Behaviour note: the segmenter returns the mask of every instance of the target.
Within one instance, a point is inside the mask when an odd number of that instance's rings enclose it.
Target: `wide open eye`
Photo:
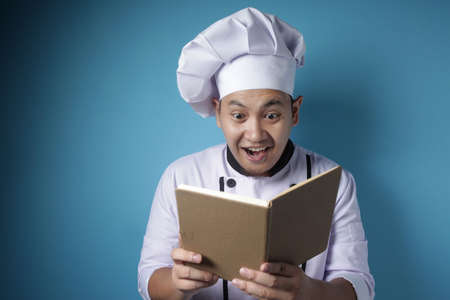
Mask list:
[[[279,114],[277,113],[269,113],[265,115],[265,119],[266,118],[270,120],[274,120],[278,118],[279,118]]]
[[[236,120],[242,120],[244,118],[244,114],[240,113],[232,113],[232,118]]]

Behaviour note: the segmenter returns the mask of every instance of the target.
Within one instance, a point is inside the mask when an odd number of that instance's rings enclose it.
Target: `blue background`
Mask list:
[[[448,282],[450,235],[449,127],[450,69],[450,5],[448,1],[220,1],[55,2],[8,2],[1,4],[1,76],[2,180],[1,203],[2,241],[2,299],[137,299],[137,264],[154,190],[165,167],[176,158],[225,141],[213,118],[202,120],[182,101],[176,86],[175,72],[181,47],[214,21],[250,5],[279,16],[304,34],[307,47],[305,68],[297,72],[296,93],[304,95],[300,125],[293,130],[292,140],[340,163],[354,174],[357,181],[359,200],[369,245],[369,263],[375,279],[377,299],[446,299],[450,292]]]

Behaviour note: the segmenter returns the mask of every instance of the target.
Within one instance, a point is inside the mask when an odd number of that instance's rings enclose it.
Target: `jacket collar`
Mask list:
[[[289,139],[287,144],[280,158],[274,166],[268,171],[270,177],[274,175],[286,166],[293,154],[295,149],[293,142]],[[246,173],[245,169],[241,167],[241,166],[235,158],[227,144],[227,154],[226,152],[228,162],[234,170],[235,170],[241,174],[246,176],[250,176],[250,175]]]

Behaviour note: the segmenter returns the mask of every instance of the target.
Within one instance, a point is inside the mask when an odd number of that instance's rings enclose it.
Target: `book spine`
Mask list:
[[[268,262],[269,256],[270,242],[272,217],[272,204],[271,201],[267,210],[267,219],[265,223],[266,225],[266,231],[265,229],[266,234],[265,243],[265,247],[264,262]]]

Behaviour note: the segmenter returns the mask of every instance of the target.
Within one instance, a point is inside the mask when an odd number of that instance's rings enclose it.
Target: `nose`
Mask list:
[[[246,133],[246,139],[249,141],[254,143],[259,142],[263,140],[265,136],[265,131],[262,122],[259,118],[251,118],[247,120]]]

